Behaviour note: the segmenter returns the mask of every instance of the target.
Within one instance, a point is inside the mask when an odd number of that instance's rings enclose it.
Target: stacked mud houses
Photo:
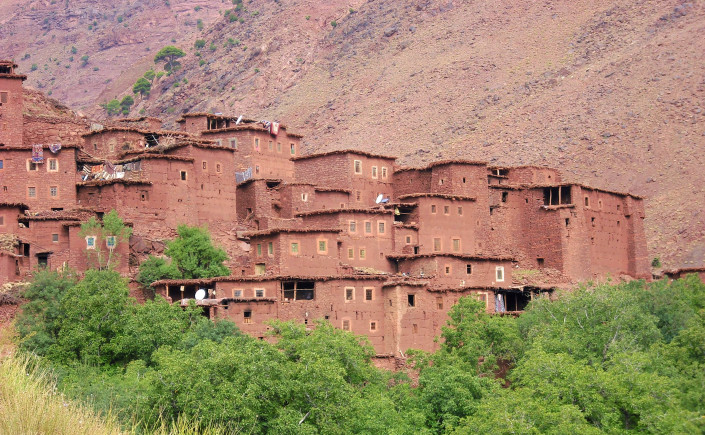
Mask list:
[[[179,224],[208,225],[215,242],[230,253],[231,276],[196,280],[165,280],[152,284],[158,294],[183,305],[200,293],[207,296],[197,301],[211,318],[232,319],[244,332],[263,337],[270,319],[294,320],[313,325],[314,319],[326,319],[339,328],[366,335],[380,356],[393,356],[411,347],[431,350],[450,309],[461,296],[475,296],[492,313],[520,313],[531,299],[582,280],[621,275],[644,279],[650,276],[643,225],[644,209],[641,197],[563,182],[558,171],[539,167],[495,167],[476,161],[442,161],[416,168],[396,166],[394,157],[353,150],[302,155],[301,136],[276,123],[205,113],[184,113],[178,131],[164,131],[158,118],[125,119],[107,125],[74,123],[70,129],[60,122],[23,115],[22,75],[16,74],[11,61],[0,63],[0,281],[20,280],[36,267],[86,269],[86,251],[107,249],[79,232],[81,223],[115,209],[134,228],[130,243],[116,246],[123,258],[118,268],[125,276],[134,277],[140,260],[150,253],[159,254]]]

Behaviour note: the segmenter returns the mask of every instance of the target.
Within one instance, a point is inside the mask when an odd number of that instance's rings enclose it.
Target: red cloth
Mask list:
[[[279,123],[277,122],[271,122],[270,125],[270,134],[271,134],[277,137],[279,128]]]

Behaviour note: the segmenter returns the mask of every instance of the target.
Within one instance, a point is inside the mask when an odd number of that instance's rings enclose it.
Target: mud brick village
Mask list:
[[[394,157],[351,150],[307,154],[300,137],[285,125],[220,114],[184,113],[178,131],[164,131],[160,119],[145,117],[99,124],[79,117],[65,118],[23,113],[23,79],[13,62],[1,61],[0,72],[0,282],[23,280],[36,267],[86,269],[86,251],[109,249],[80,234],[81,223],[115,209],[133,231],[129,242],[117,245],[121,260],[117,270],[134,280],[138,266],[149,254],[160,255],[180,224],[207,225],[215,244],[228,251],[230,276],[209,279],[157,281],[152,290],[175,303],[185,304],[203,289],[206,296],[196,301],[210,318],[229,318],[248,334],[264,337],[269,319],[295,320],[306,324],[323,317],[339,328],[368,336],[379,357],[392,357],[413,347],[432,351],[450,307],[462,296],[471,295],[486,303],[487,312],[510,316],[522,311],[530,300],[586,280],[614,277],[651,278],[643,226],[644,200],[636,195],[563,182],[559,170],[541,167],[495,167],[479,161],[438,161],[423,167],[398,167]],[[132,280],[132,294],[140,300],[148,293]]]

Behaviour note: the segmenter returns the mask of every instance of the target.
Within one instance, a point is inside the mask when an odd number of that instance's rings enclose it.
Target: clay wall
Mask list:
[[[19,280],[22,278],[21,270],[19,265],[20,259],[17,257],[9,253],[4,251],[0,251],[0,283],[5,283],[14,281]]]
[[[312,210],[327,209],[346,208],[351,200],[349,192],[341,191],[320,190],[316,188],[314,191],[313,203]]]
[[[60,118],[55,118],[44,116],[36,116],[24,115],[23,120],[24,124],[23,139],[24,145],[41,144],[49,144],[58,143],[64,145],[68,145],[83,146],[85,139],[81,136],[88,131],[88,123],[83,120]]]
[[[432,174],[430,169],[426,169],[422,170],[400,170],[393,173],[393,185],[395,198],[403,195],[426,192],[432,192],[432,185],[431,180]]]
[[[18,202],[27,204],[31,210],[48,210],[54,208],[74,208],[76,199],[76,192],[74,187],[76,168],[74,148],[64,148],[55,154],[52,154],[46,145],[43,152],[44,158],[43,163],[31,164],[32,152],[31,147],[0,150],[0,159],[2,163],[2,169],[0,169],[0,184],[2,188],[2,197],[4,202]]]
[[[18,225],[18,217],[21,213],[20,207],[10,206],[4,205],[0,202],[0,233],[17,233],[19,228]]]
[[[525,167],[517,167],[509,168],[508,173],[508,178],[509,184],[555,184],[561,182],[561,177],[559,172],[555,169],[524,166]]]
[[[188,205],[197,209],[199,225],[218,221],[229,220],[235,221],[237,216],[236,195],[236,186],[234,174],[235,170],[233,159],[233,151],[226,149],[201,148],[191,147],[191,155],[194,159],[193,182],[196,187],[195,194],[195,201]]]
[[[450,163],[432,167],[431,184],[432,189],[430,193],[438,193],[473,197],[479,200],[487,194],[487,168],[484,164]]]
[[[434,286],[443,287],[491,287],[512,285],[512,262],[507,260],[478,259],[470,258],[458,258],[450,256],[432,256],[430,257],[418,257],[398,260],[398,271],[413,277],[433,278]],[[501,268],[501,273],[496,269]]]
[[[483,251],[486,247],[478,233],[486,231],[486,227],[481,227],[484,210],[478,210],[478,204],[474,201],[429,196],[425,197],[413,198],[418,204],[419,221],[418,225],[419,253],[424,254],[439,252],[454,253],[477,253]]]
[[[264,266],[264,273],[270,275],[297,275],[303,272],[310,275],[330,275],[335,273],[339,265],[339,250],[337,241],[338,233],[317,231],[315,232],[283,232],[270,235],[254,236],[250,238],[250,257],[253,269],[251,274],[260,274]],[[325,242],[325,250],[320,249],[319,242]],[[272,243],[272,254],[269,254],[269,242]]]
[[[181,131],[184,131],[194,135],[199,135],[202,131],[207,130],[208,126],[208,120],[206,116],[190,117],[184,117],[183,122],[179,122]]]
[[[106,130],[88,134],[84,136],[84,143],[83,148],[85,152],[94,158],[112,160],[118,159],[124,152],[132,150],[143,150],[145,146],[145,137],[143,133],[127,130]]]
[[[414,246],[418,246],[418,231],[414,228],[405,227],[398,223],[394,223],[394,250],[389,253],[400,254],[414,254]]]
[[[22,75],[15,77],[1,77],[0,82],[0,121],[0,143],[4,146],[21,146],[23,143],[23,103]]]

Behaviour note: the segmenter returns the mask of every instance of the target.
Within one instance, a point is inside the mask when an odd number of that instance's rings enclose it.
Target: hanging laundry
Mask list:
[[[123,165],[116,165],[115,168],[115,172],[123,172]]]
[[[123,172],[115,172],[114,176],[118,179],[123,179],[125,175],[125,173]]]
[[[35,163],[42,163],[43,161],[43,145],[39,144],[34,144],[32,148],[32,162]]]
[[[114,174],[115,172],[115,167],[111,162],[107,162],[106,160],[104,167],[105,167],[105,172],[110,175]]]
[[[276,136],[278,135],[279,127],[279,123],[277,122],[272,122],[270,125],[270,134]]]
[[[61,149],[62,145],[60,144],[50,144],[49,147],[50,151],[54,154],[58,153]]]
[[[95,165],[91,167],[91,173],[95,174],[99,173],[103,171],[104,167],[103,165]]]

